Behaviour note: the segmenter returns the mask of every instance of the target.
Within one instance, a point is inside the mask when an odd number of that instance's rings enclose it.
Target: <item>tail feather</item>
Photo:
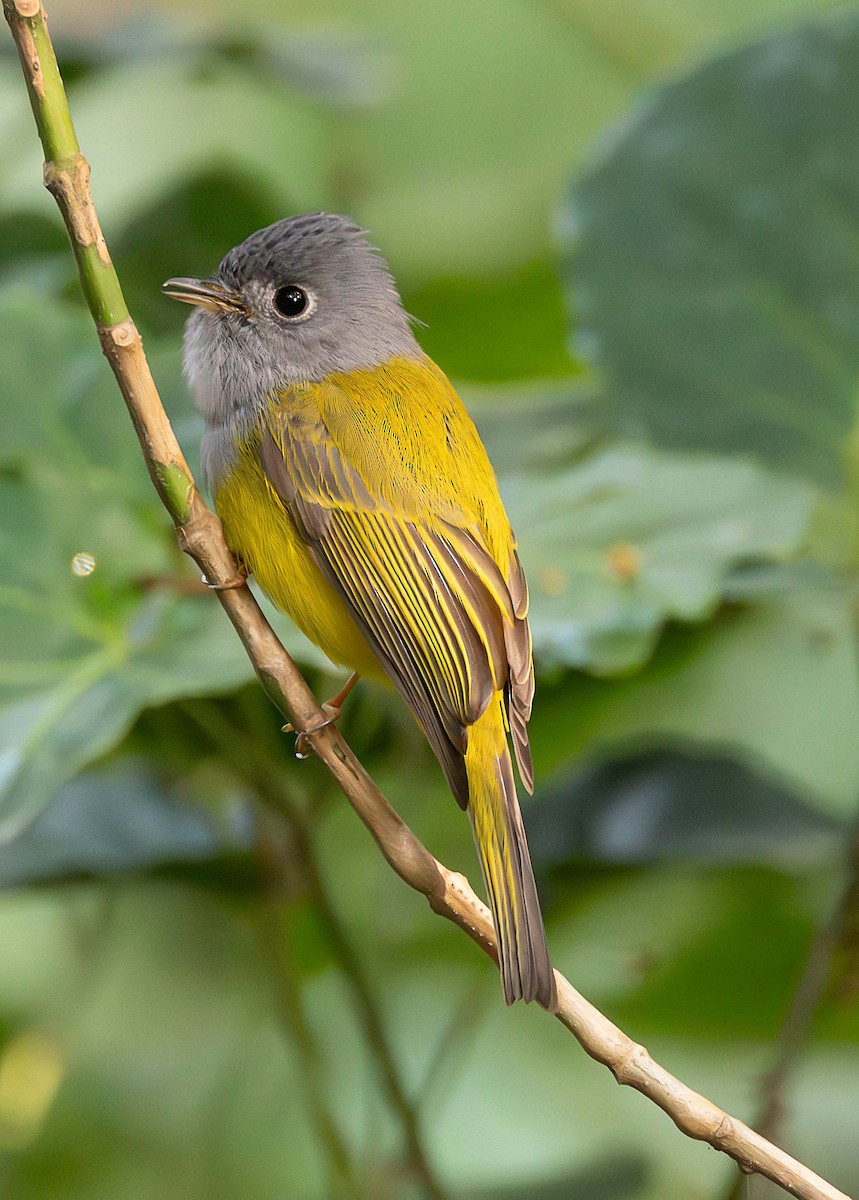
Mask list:
[[[499,962],[505,999],[508,1005],[519,999],[536,1000],[551,1012],[557,1008],[556,986],[548,952],[539,901],[517,797],[499,693],[470,730],[465,760],[469,786],[469,812],[489,903],[492,911],[499,943]]]

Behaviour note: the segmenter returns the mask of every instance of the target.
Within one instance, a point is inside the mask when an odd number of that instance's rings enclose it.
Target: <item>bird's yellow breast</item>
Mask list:
[[[273,602],[292,619],[302,632],[334,662],[368,677],[387,683],[386,677],[340,594],[322,573],[263,472],[252,443],[240,448],[236,464],[218,489],[215,501],[228,543]]]
[[[301,384],[268,399],[269,411],[260,428],[244,443],[236,446],[236,462],[216,489],[215,504],[228,541],[266,593],[331,660],[382,682],[387,679],[340,591],[323,572],[264,470],[259,454],[260,438],[265,427],[303,443],[311,456],[333,464],[331,478],[293,480],[319,510],[345,508],[383,511],[399,519],[432,528],[446,521],[461,528],[475,528],[505,577],[514,543],[488,458],[467,412],[445,376],[427,357],[419,359],[392,359],[377,367],[331,376],[322,383]],[[404,628],[409,628],[409,611],[401,612]],[[396,609],[396,587],[388,601]],[[396,574],[400,569],[392,559],[390,569]],[[284,445],[284,466],[290,457]]]

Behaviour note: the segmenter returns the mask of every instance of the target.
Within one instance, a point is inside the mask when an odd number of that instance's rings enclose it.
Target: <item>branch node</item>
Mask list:
[[[198,494],[195,488],[190,500],[191,518],[176,528],[176,535],[179,545],[183,552],[195,558],[211,550],[212,537],[221,536],[220,521],[212,511],[196,502]],[[206,577],[210,586],[220,581]]]
[[[28,87],[34,99],[41,104],[45,99],[45,85],[39,55],[36,49],[31,21],[38,16],[40,8],[39,0],[3,0],[4,13],[17,43],[20,59]]]
[[[89,164],[82,154],[79,153],[59,162],[46,161],[43,170],[44,184],[55,198],[62,211],[74,241],[81,247],[94,247],[102,264],[109,267],[111,261],[95,210],[89,186],[90,171]]]
[[[101,331],[103,343],[107,339],[116,346],[125,348],[141,341],[140,335],[133,321],[129,319],[116,325],[103,327]]]
[[[466,899],[472,901],[476,900],[477,903],[484,912],[489,916],[489,910],[473,893],[469,881],[462,873],[448,870],[445,874],[448,888],[462,899]]]
[[[628,1045],[626,1050],[620,1054],[611,1069],[617,1083],[623,1086],[636,1086],[636,1082],[642,1075],[647,1076],[647,1066],[651,1061],[651,1057],[646,1047],[628,1038]]]
[[[729,1114],[722,1112],[721,1119],[710,1140],[712,1145],[719,1149],[723,1149],[727,1143],[735,1140],[735,1131],[734,1122]],[[740,1167],[748,1173],[754,1173],[755,1168],[746,1163],[737,1160]]]

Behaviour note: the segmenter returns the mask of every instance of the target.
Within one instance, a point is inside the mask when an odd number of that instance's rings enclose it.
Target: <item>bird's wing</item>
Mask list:
[[[526,619],[527,590],[511,534],[507,578],[489,551],[479,525],[453,503],[424,503],[428,490],[404,497],[402,505],[384,488],[371,485],[346,455],[316,406],[276,408],[261,433],[258,452],[265,475],[327,578],[338,589],[385,671],[417,716],[462,807],[469,801],[463,758],[470,727],[500,689],[507,690],[510,727],[524,785],[531,791],[533,779],[526,727],[534,691],[530,636]],[[444,518],[433,509],[443,507]]]

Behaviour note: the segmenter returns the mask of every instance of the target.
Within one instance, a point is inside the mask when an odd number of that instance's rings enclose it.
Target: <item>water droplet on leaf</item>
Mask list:
[[[78,552],[73,557],[71,563],[72,573],[79,577],[85,577],[91,575],[94,571],[96,567],[96,559],[91,553],[85,552]]]

